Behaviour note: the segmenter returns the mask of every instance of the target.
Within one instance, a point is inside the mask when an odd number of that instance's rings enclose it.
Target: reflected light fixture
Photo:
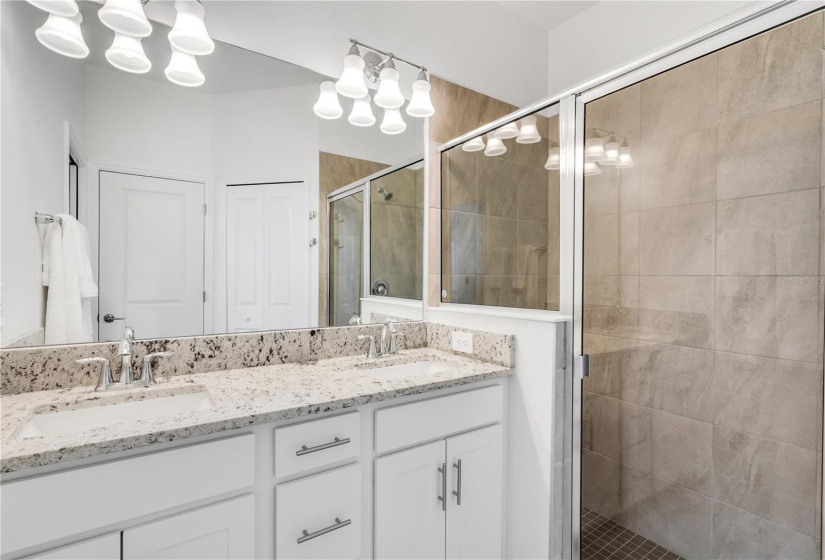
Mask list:
[[[485,144],[483,136],[478,136],[462,144],[463,151],[468,152],[475,152],[480,151],[485,149]]]
[[[42,10],[55,15],[71,18],[79,13],[79,9],[75,0],[26,0],[32,5]]]
[[[585,140],[584,155],[585,162],[595,163],[596,162],[603,162],[607,157],[604,147],[604,140],[593,130],[591,137]]]
[[[196,87],[204,84],[205,78],[198,66],[195,56],[181,51],[172,46],[172,54],[170,62],[165,71],[166,77],[172,82],[179,85],[187,87]]]
[[[106,58],[112,65],[121,70],[132,73],[147,73],[151,68],[151,63],[145,54],[141,42],[141,38],[115,33],[115,37],[111,46],[105,53]]]
[[[386,134],[392,135],[401,133],[405,130],[407,126],[402,117],[399,108],[392,108],[388,109],[385,109],[383,121],[380,126],[380,130]]]
[[[600,163],[603,165],[616,165],[620,162],[619,155],[619,144],[615,137],[612,133],[608,141],[605,145],[605,152],[606,158]]]
[[[357,45],[353,43],[350,49],[344,60],[344,69],[340,78],[336,84],[336,90],[341,95],[355,99],[360,99],[368,94],[368,90],[364,76],[365,61],[361,56]]]
[[[320,91],[319,99],[313,107],[313,110],[318,117],[330,120],[337,119],[344,113],[338,99],[335,83],[330,80],[328,80],[321,83],[319,87]]]
[[[208,33],[204,21],[204,6],[197,0],[175,0],[176,17],[174,25],[168,36],[170,43],[179,51],[193,55],[208,55],[214,51],[215,45]]]
[[[521,119],[521,124],[519,132],[516,138],[516,142],[522,144],[529,144],[541,142],[541,136],[536,125],[537,119],[535,115],[530,115]]]
[[[493,134],[495,138],[500,139],[509,139],[517,137],[519,134],[519,130],[518,125],[514,121],[503,126],[496,130]]]
[[[412,97],[406,109],[407,114],[414,117],[418,117],[422,118],[432,116],[435,112],[430,96],[431,85],[425,71],[421,69],[416,80],[412,85]]]
[[[36,30],[35,34],[40,43],[54,52],[73,58],[85,58],[89,53],[89,49],[82,36],[80,25],[83,19],[79,12],[71,17],[64,17],[50,13],[44,25]]]
[[[101,21],[105,25],[114,31],[123,34],[138,37],[145,37],[151,35],[152,27],[143,10],[140,0],[106,0],[105,5],[99,10],[98,14]]]
[[[549,149],[548,158],[545,164],[545,169],[553,171],[554,170],[560,170],[560,147],[554,142],[552,147]]]
[[[584,167],[584,175],[587,176],[597,175],[603,173],[600,167],[597,163],[593,162],[585,162]]]
[[[487,156],[495,157],[506,153],[507,149],[502,140],[494,135],[490,134],[488,137],[487,145],[483,153]]]
[[[353,108],[348,118],[349,122],[355,126],[364,127],[372,126],[377,121],[372,111],[370,95],[365,95],[365,96],[354,101]]]
[[[374,99],[377,105],[385,109],[393,109],[401,107],[404,103],[405,99],[400,90],[399,83],[399,75],[392,58],[389,58],[384,65],[379,74],[380,82],[379,88]]]
[[[619,163],[615,165],[617,169],[632,168],[635,164],[631,156],[630,149],[625,139],[622,146],[619,149]]]

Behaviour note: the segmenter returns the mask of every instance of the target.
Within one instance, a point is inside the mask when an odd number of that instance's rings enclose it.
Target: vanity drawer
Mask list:
[[[283,427],[275,430],[275,475],[280,478],[333,464],[340,461],[357,457],[360,453],[361,443],[361,433],[360,412],[355,412]]]
[[[276,559],[321,559],[334,558],[343,560],[359,558],[361,554],[362,530],[361,508],[362,502],[361,490],[362,484],[361,466],[356,464],[276,486]]]

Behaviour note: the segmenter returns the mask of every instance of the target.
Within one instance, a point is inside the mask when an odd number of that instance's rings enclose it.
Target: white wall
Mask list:
[[[43,48],[32,32],[46,20],[45,14],[25,3],[3,1],[0,5],[2,27],[0,31],[0,100],[3,118],[0,130],[0,156],[2,160],[0,206],[0,255],[2,310],[0,317],[3,343],[43,327],[46,294],[41,282],[41,249],[45,226],[34,226],[33,215],[35,211],[54,214],[68,211],[64,201],[68,164],[64,143],[64,121],[69,121],[77,138],[84,141],[84,102],[83,63],[71,60]]]

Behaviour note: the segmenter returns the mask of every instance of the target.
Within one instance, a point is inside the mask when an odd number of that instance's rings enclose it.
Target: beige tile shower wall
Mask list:
[[[592,356],[591,378],[585,380],[583,424],[583,503],[681,555],[693,558],[819,558],[823,373],[823,324],[825,320],[825,181],[823,173],[823,13],[818,13],[599,99],[586,107],[586,125],[627,135],[637,166],[623,171],[608,167],[585,181],[585,351]]]

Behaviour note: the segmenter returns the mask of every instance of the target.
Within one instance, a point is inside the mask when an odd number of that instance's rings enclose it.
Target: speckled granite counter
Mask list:
[[[95,392],[89,386],[25,393],[0,397],[2,409],[0,432],[0,472],[7,473],[24,469],[194,437],[260,424],[315,414],[512,375],[513,370],[505,366],[463,357],[433,348],[403,350],[399,356],[368,363],[362,355],[328,359],[311,362],[278,364],[217,372],[163,377],[151,388],[120,391]],[[195,392],[207,392],[212,406],[208,409],[114,424],[59,436],[18,439],[18,431],[34,415]],[[435,360],[452,365],[447,371],[392,379],[370,372],[376,367],[425,360]]]

